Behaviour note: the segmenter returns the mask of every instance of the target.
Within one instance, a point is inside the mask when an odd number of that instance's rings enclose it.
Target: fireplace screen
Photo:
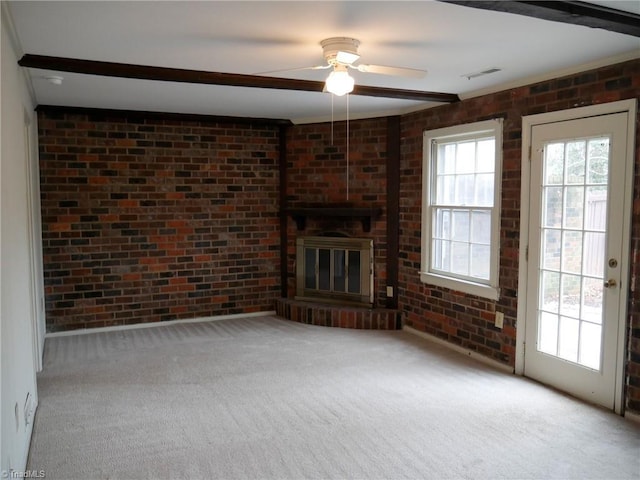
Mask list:
[[[368,239],[336,237],[303,237],[297,239],[297,258],[296,262],[297,280],[296,299],[321,300],[337,303],[348,303],[373,305],[373,241]]]

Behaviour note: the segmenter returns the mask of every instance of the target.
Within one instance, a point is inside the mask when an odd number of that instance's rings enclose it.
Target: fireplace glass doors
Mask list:
[[[297,279],[296,299],[307,300],[320,300],[333,303],[368,305],[373,305],[373,241],[369,239],[338,237],[318,237],[302,237],[297,239],[296,271]]]

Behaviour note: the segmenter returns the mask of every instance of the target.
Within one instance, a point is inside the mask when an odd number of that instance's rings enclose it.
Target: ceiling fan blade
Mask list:
[[[319,66],[297,67],[299,68],[282,69],[270,71],[258,72],[252,75],[268,75],[276,73],[281,73],[298,71],[309,70],[322,70],[327,69],[332,67],[332,65],[317,65]]]
[[[427,72],[423,70],[401,67],[374,65],[366,65],[363,64],[355,66],[351,66],[361,72],[408,77],[413,78],[423,78]]]

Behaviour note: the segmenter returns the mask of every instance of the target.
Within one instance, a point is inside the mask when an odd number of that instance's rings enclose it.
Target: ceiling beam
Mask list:
[[[440,0],[447,3],[476,8],[517,14],[547,20],[602,29],[619,33],[640,37],[640,15],[633,13],[580,1],[474,1]]]
[[[315,81],[253,75],[226,73],[150,66],[107,62],[37,55],[25,54],[18,62],[19,66],[64,72],[112,77],[199,84],[219,85],[241,87],[323,92],[325,85],[323,81]],[[354,95],[421,101],[451,103],[459,101],[459,97],[455,94],[357,85],[352,93]]]

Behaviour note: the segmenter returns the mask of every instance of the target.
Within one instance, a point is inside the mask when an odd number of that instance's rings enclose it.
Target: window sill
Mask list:
[[[493,300],[499,300],[499,288],[477,283],[455,279],[425,272],[420,272],[420,279],[423,283],[436,286],[443,287],[468,294]]]

